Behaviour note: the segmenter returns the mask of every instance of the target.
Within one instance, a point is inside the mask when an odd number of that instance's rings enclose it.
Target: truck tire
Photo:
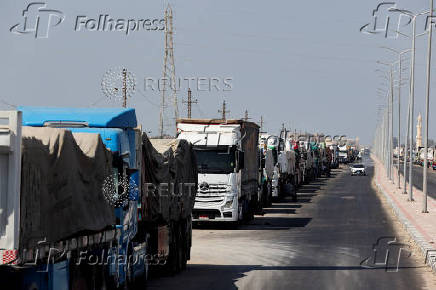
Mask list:
[[[181,272],[183,270],[185,261],[185,250],[186,246],[185,241],[183,235],[183,221],[179,221],[177,225],[177,232],[178,236],[177,237],[177,273]]]
[[[243,201],[239,201],[238,204],[238,219],[237,223],[240,224],[242,224],[244,219],[244,212],[243,205]]]
[[[267,185],[267,207],[270,207],[272,204],[272,187],[271,182],[268,182]]]
[[[187,247],[186,256],[188,262],[191,258],[192,236],[192,215],[189,215],[187,221]]]
[[[244,199],[238,203],[238,223],[241,224],[246,224],[250,217],[250,206],[248,201]]]
[[[170,236],[171,236],[169,244],[169,253],[165,264],[163,267],[162,271],[164,275],[171,276],[175,275],[177,272],[178,267],[177,248],[177,243],[176,241],[178,237],[176,229],[175,223],[171,223],[170,226]]]

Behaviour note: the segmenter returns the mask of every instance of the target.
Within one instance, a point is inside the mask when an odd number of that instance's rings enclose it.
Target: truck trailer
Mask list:
[[[196,184],[197,174],[191,146],[186,142],[179,141],[169,146],[162,145],[159,151],[153,148],[137,126],[135,110],[131,109],[111,109],[47,108],[23,107],[17,112],[0,112],[0,118],[7,119],[7,126],[0,127],[1,165],[7,174],[1,176],[1,202],[0,276],[7,277],[9,289],[86,289],[119,288],[145,284],[151,266],[174,273],[184,268],[191,246],[191,235],[190,216],[194,198],[189,195],[190,188],[181,188],[175,195],[150,192],[151,185],[160,190],[161,184],[190,183]],[[163,212],[173,212],[170,217]],[[5,208],[10,212],[3,214]]]

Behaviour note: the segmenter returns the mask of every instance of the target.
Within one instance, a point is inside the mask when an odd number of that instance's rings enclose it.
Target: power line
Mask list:
[[[144,92],[143,92],[138,89],[137,92],[139,92],[144,98],[148,103],[156,107],[160,107],[160,105],[153,102],[146,96]]]
[[[2,103],[7,106],[15,109],[16,108],[18,107],[15,105],[13,105],[7,102],[3,99],[0,99],[0,103]]]
[[[201,108],[200,105],[199,106],[198,103],[196,107],[199,112],[201,117],[204,118],[205,118],[206,114],[204,112]]]

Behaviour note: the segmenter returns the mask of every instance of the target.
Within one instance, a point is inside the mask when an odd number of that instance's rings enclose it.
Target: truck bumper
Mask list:
[[[192,217],[193,222],[231,222],[238,221],[238,217],[237,202],[233,202],[236,204],[236,208],[224,209],[220,206],[216,207],[209,207],[205,206],[197,205],[197,202],[193,210]]]

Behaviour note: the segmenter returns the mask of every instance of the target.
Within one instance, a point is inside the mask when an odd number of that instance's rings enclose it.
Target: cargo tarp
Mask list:
[[[84,233],[100,231],[111,225],[115,224],[114,210],[105,199],[102,192],[102,182],[112,174],[112,160],[111,153],[105,147],[98,134],[77,133],[73,135],[70,131],[64,129],[48,128],[23,127],[22,153],[20,245],[21,249],[30,249],[35,248],[38,242],[45,240],[49,243],[57,242]]]
[[[195,200],[198,180],[197,169],[195,157],[191,144],[185,140],[169,139],[150,139],[143,133],[143,146],[142,150],[143,154],[142,185],[142,211],[143,217],[146,221],[162,223],[184,219],[191,215]]]

